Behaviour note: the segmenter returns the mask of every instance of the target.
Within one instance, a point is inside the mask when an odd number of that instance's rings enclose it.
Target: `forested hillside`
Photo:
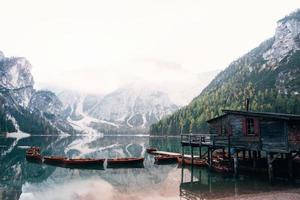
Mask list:
[[[251,51],[242,57],[231,63],[225,70],[218,74],[214,80],[204,89],[198,97],[194,98],[190,104],[177,111],[172,115],[163,119],[157,123],[151,126],[150,131],[152,135],[162,134],[169,135],[174,135],[182,133],[203,133],[207,132],[207,127],[206,120],[214,117],[220,115],[222,109],[244,109],[244,103],[246,98],[250,97],[250,109],[254,111],[265,111],[300,114],[300,17],[300,10],[295,12],[279,21],[276,31],[275,36],[267,40]]]

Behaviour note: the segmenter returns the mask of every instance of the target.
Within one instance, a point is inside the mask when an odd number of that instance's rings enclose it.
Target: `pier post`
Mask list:
[[[183,180],[184,176],[184,168],[182,163],[181,168],[181,183],[183,183],[184,179]]]
[[[245,160],[246,156],[245,150],[242,151],[243,156],[243,160]]]
[[[251,150],[249,150],[248,153],[248,158],[251,160],[252,159]]]
[[[194,157],[193,146],[191,146],[191,154],[192,164],[192,168],[194,164]]]
[[[182,145],[182,166],[185,164],[184,159],[184,145]]]
[[[212,156],[211,149],[212,148],[208,147],[208,159],[209,165],[209,169],[211,169],[212,165]]]
[[[209,192],[212,193],[212,181],[211,172],[209,172],[207,173],[208,177],[207,176],[208,180]]]
[[[268,168],[269,182],[271,185],[273,182],[274,177],[273,172],[273,155],[270,153],[268,153],[267,156]]]
[[[228,157],[230,161],[231,159],[231,151],[230,153],[231,147],[230,140],[230,136],[228,136]]]
[[[237,177],[238,177],[238,152],[237,150],[234,154],[234,176]]]
[[[222,152],[223,160],[225,159],[225,148],[222,148]]]
[[[200,143],[199,150],[199,158],[202,159],[202,148]]]
[[[287,154],[286,153],[286,157],[288,161],[288,175],[289,181],[293,182],[293,158],[291,153]]]
[[[257,152],[258,156],[258,159],[261,159],[261,151],[259,151]]]
[[[255,170],[257,165],[257,151],[253,151],[253,170]]]

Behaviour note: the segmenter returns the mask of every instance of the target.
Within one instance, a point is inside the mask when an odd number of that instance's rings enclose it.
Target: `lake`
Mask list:
[[[163,138],[154,138],[146,136],[68,136],[61,137],[53,136],[35,136],[20,138],[8,137],[0,136],[0,199],[42,200],[59,199],[67,200],[71,199],[90,200],[99,199],[103,200],[110,199],[159,199],[210,199],[226,197],[237,197],[240,195],[283,189],[293,187],[284,185],[270,186],[264,178],[258,178],[252,175],[241,175],[237,180],[230,176],[225,176],[211,172],[204,168],[189,167],[183,168],[177,166],[177,164],[163,165],[158,165],[154,164],[154,157],[146,153],[146,150],[149,146],[158,148],[165,151],[180,152],[180,139],[175,137]],[[144,168],[127,168],[96,170],[78,169],[71,169],[27,162],[25,158],[25,151],[30,146],[40,146],[43,155],[64,155],[70,157],[95,157],[104,158],[127,157],[145,157]]]

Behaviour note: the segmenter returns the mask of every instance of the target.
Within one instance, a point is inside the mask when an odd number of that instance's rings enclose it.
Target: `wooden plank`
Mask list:
[[[160,151],[153,151],[152,154],[159,155],[175,156],[182,156],[182,154],[174,152]],[[184,154],[184,157],[187,158],[191,158],[192,156],[188,154]],[[194,158],[199,158],[199,156],[195,156],[194,154]]]

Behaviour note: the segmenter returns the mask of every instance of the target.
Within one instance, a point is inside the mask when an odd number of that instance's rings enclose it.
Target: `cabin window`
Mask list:
[[[247,119],[246,120],[246,134],[249,135],[255,135],[254,120],[253,118],[249,118]]]

